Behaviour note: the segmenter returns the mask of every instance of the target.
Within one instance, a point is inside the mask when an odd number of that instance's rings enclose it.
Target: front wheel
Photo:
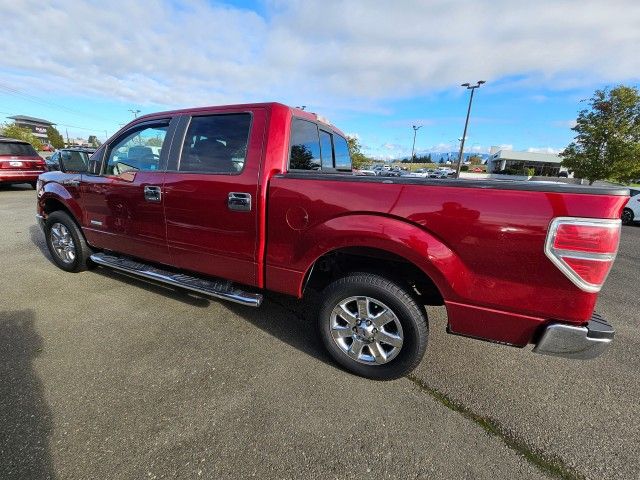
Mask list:
[[[56,211],[48,215],[44,229],[47,245],[53,259],[57,266],[66,271],[73,272],[77,272],[85,270],[92,266],[91,261],[88,259],[92,252],[86,241],[82,232],[76,223],[66,212],[60,211]]]
[[[634,214],[632,210],[628,208],[624,208],[621,220],[624,225],[628,225],[632,223],[634,219]]]
[[[426,349],[428,334],[428,324],[425,310],[418,303],[409,289],[401,284],[376,274],[364,273],[353,273],[330,284],[323,292],[323,300],[318,319],[319,330],[325,346],[332,357],[341,365],[355,374],[378,380],[389,380],[401,377],[412,371],[420,362]]]

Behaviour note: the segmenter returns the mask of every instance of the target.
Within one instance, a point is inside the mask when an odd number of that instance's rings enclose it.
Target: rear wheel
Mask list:
[[[92,252],[86,241],[82,232],[75,222],[66,212],[60,211],[55,211],[48,216],[46,221],[44,230],[46,238],[47,245],[53,259],[57,266],[66,271],[73,272],[78,272],[90,268],[91,264],[89,257]]]
[[[342,366],[354,373],[369,378],[380,380],[390,380],[406,375],[418,365],[426,350],[428,331],[426,312],[418,303],[410,290],[399,282],[393,281],[376,274],[362,273],[353,273],[330,284],[323,292],[324,299],[319,314],[318,324],[324,344],[331,356]]]
[[[632,210],[628,208],[624,208],[621,219],[623,224],[627,225],[632,223],[634,219],[634,214]]]

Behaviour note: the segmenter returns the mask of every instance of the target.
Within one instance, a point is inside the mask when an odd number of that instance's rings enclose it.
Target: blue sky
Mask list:
[[[106,4],[92,1],[63,0],[47,2],[0,0],[0,10],[14,20],[0,30],[0,44],[9,46],[0,58],[0,118],[21,113],[54,121],[72,137],[111,134],[133,117],[129,109],[139,109],[144,113],[181,107],[271,100],[302,106],[325,116],[345,132],[358,136],[367,154],[384,159],[410,155],[414,124],[424,125],[417,134],[417,152],[456,150],[463,126],[469,92],[459,86],[462,82],[488,81],[475,96],[467,142],[468,151],[486,152],[493,144],[521,150],[560,151],[572,138],[571,126],[577,113],[596,88],[623,83],[637,86],[640,75],[640,4],[635,1],[542,0],[534,4],[508,1],[395,1],[361,0],[218,2],[157,0],[134,3],[118,0]]]

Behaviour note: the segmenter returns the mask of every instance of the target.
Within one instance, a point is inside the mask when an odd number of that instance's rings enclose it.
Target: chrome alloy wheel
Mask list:
[[[50,229],[50,238],[51,244],[57,256],[65,263],[72,263],[76,257],[76,249],[74,241],[69,229],[63,223],[55,222]]]
[[[330,322],[331,336],[340,349],[347,355],[358,362],[369,365],[382,365],[394,359],[399,353],[403,344],[403,331],[400,322],[395,314],[388,306],[376,299],[365,296],[353,296],[340,301],[332,310]]]

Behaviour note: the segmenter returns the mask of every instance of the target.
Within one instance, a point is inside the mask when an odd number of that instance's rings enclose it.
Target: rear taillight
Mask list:
[[[566,217],[560,217],[553,220],[550,225],[545,245],[545,252],[548,258],[579,288],[588,292],[599,292],[614,262],[618,247],[620,237],[621,221],[617,219],[589,219]]]

